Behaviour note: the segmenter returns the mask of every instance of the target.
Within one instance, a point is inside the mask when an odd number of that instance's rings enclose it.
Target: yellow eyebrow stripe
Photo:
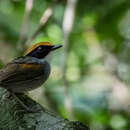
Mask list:
[[[39,46],[41,45],[46,46],[54,46],[49,42],[40,42],[34,45],[29,49],[27,50],[26,55],[33,51],[35,49]]]

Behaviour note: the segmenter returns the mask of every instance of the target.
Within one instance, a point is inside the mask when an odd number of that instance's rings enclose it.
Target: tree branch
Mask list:
[[[31,109],[38,110],[40,110],[34,113],[30,113],[23,108],[22,107],[16,99],[8,95],[10,95],[10,94],[6,89],[2,88],[0,88],[0,129],[4,130],[8,129],[9,130],[24,130],[22,129],[29,130],[71,130],[89,130],[89,128],[81,123],[77,121],[73,122],[74,121],[69,121],[58,116],[53,115],[53,114],[46,110],[34,101],[27,96],[25,95],[20,95],[18,96],[22,102],[23,102]]]
[[[71,118],[73,118],[73,114],[72,107],[71,98],[69,94],[69,81],[68,81],[66,76],[67,68],[67,62],[69,50],[69,46],[70,42],[69,43],[70,37],[70,36],[72,29],[74,21],[75,11],[77,0],[67,0],[66,10],[65,11],[63,23],[63,27],[64,39],[64,50],[63,54],[64,54],[63,60],[64,62],[63,67],[62,71],[63,69],[63,77],[65,88],[65,95],[66,97],[65,102],[65,106],[68,111],[71,115],[70,114]]]
[[[26,0],[26,5],[25,10],[23,23],[19,38],[19,40],[17,44],[17,47],[19,51],[23,51],[24,47],[24,44],[27,39],[27,35],[29,22],[31,12],[33,5],[33,0]]]
[[[53,10],[54,6],[58,0],[52,0],[52,2],[48,8],[46,9],[41,18],[40,21],[39,25],[36,30],[28,40],[27,39],[28,26],[29,22],[30,15],[33,5],[33,0],[27,0],[26,2],[26,6],[25,11],[23,23],[19,38],[18,45],[17,47],[21,54],[22,52],[23,54],[23,50],[25,50],[27,48],[28,44],[32,42],[37,36],[41,31],[41,29],[43,29],[47,23],[49,19],[52,15],[53,14]]]
[[[41,29],[43,29],[51,16],[52,16],[53,12],[54,5],[56,4],[57,0],[52,0],[52,2],[50,6],[46,9],[42,16],[40,20],[40,23],[36,30],[33,34],[27,41],[25,44],[26,46],[33,41],[36,37],[41,31]]]

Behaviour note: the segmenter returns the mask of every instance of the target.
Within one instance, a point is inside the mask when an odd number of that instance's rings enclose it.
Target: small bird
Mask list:
[[[50,65],[48,61],[49,59],[49,57],[53,51],[57,49],[62,47],[62,45],[54,45],[49,42],[41,42],[34,45],[26,52],[25,56],[22,56],[16,59],[9,63],[0,70],[0,87],[1,87],[5,88],[14,93],[23,93],[37,88],[41,86],[48,78],[50,74]]]

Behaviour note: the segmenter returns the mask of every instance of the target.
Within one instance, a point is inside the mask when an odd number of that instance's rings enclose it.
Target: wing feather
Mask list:
[[[32,60],[32,56],[30,59],[30,57],[27,59],[23,57],[21,57],[8,64],[2,69],[0,71],[0,86],[2,87],[9,88],[13,87],[13,85],[15,86],[17,84],[29,83],[29,81],[32,81],[39,78],[39,77],[43,76],[43,78],[45,81],[48,77],[50,73],[50,67],[48,63],[46,61],[39,63],[36,61],[38,59],[34,58]]]

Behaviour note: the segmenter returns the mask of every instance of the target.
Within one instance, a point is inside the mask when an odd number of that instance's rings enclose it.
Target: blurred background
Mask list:
[[[51,0],[0,0],[0,68],[15,58],[24,54],[27,48],[28,48],[37,42],[44,41],[49,41],[55,44],[63,44],[63,48],[56,51],[51,62],[52,69],[50,77],[46,83],[41,87],[33,91],[29,92],[29,94],[32,98],[51,111],[67,119],[80,121],[89,126],[90,126],[91,130],[130,130],[130,53],[130,1],[126,0]]]

